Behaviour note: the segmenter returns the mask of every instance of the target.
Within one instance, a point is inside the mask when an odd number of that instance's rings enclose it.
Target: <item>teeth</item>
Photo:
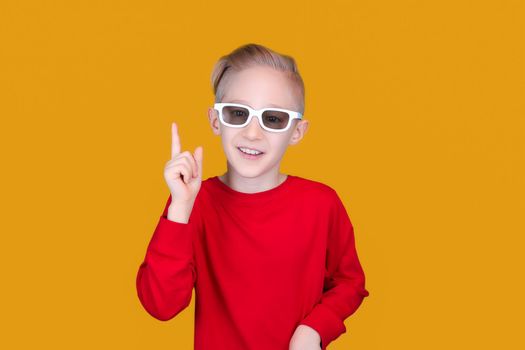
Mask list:
[[[246,148],[240,147],[239,148],[240,150],[245,153],[254,155],[261,154],[262,152]]]

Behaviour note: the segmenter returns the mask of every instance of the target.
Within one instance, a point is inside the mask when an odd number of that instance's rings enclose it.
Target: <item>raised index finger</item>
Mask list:
[[[180,153],[180,140],[179,138],[177,126],[175,122],[172,122],[172,145],[171,149],[172,149],[171,153],[171,157],[172,159],[177,155]]]

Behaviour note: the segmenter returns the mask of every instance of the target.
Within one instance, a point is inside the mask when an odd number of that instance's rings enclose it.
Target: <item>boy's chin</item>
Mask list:
[[[260,164],[246,164],[241,160],[237,160],[234,162],[229,162],[232,170],[240,176],[246,178],[256,178],[264,174],[268,169],[264,165]]]

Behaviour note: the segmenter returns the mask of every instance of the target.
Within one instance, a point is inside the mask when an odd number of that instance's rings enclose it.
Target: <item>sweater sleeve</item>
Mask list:
[[[341,200],[334,190],[335,195],[332,206],[330,230],[328,235],[324,289],[322,297],[305,318],[300,323],[315,329],[321,337],[321,346],[323,350],[334,340],[347,331],[343,321],[356,311],[364,298],[370,294],[365,288],[365,276],[357,255],[353,226]]]
[[[138,270],[136,278],[136,287],[139,300],[148,313],[159,320],[166,321],[174,317],[189,305],[192,297],[192,292],[196,279],[196,272],[194,260],[192,239],[198,227],[199,222],[198,217],[197,199],[194,204],[188,223],[181,223],[169,220],[167,216],[168,209],[171,202],[171,193],[162,214],[159,219],[146,251],[145,257]]]

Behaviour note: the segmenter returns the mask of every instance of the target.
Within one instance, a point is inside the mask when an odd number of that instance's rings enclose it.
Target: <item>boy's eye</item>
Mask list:
[[[282,119],[276,116],[272,115],[267,115],[269,116],[265,116],[266,120],[273,123],[281,123],[282,121]]]
[[[247,115],[246,111],[241,109],[235,109],[237,110],[232,110],[232,112],[231,112],[233,116],[238,117],[243,117]]]
[[[280,111],[276,111],[271,110],[263,112],[263,116],[264,124],[271,128],[276,129],[281,129],[285,128],[288,123],[290,117],[288,113]]]

